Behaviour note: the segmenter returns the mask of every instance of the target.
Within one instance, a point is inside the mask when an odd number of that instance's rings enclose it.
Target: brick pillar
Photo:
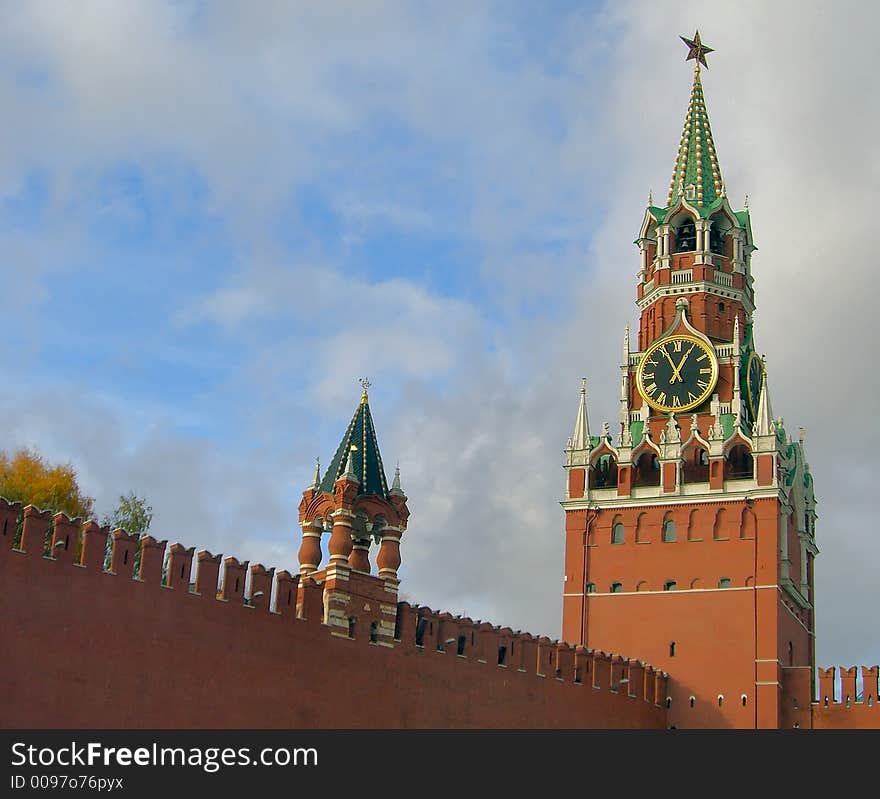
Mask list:
[[[302,523],[302,542],[298,554],[301,575],[305,576],[317,570],[322,558],[321,544],[322,524],[315,520]]]
[[[351,551],[348,562],[351,569],[361,572],[369,574],[371,569],[369,558],[370,539],[358,539],[353,542]]]
[[[857,694],[856,691],[856,683],[857,671],[856,667],[845,668],[841,667],[840,669],[842,689],[841,694],[841,703],[855,703]]]
[[[42,556],[50,523],[51,511],[41,511],[32,505],[28,505],[24,510],[23,526],[19,550],[25,552],[29,555]]]
[[[349,509],[340,508],[333,513],[333,524],[331,537],[329,543],[330,565],[348,565],[349,557],[353,546],[351,533],[352,527],[351,518],[353,514]]]
[[[78,550],[80,532],[78,520],[71,520],[66,514],[59,512],[53,516],[53,533],[50,551],[50,556],[62,562],[70,563],[74,562],[74,555]]]
[[[835,670],[834,666],[827,669],[819,668],[819,695],[818,700],[820,704],[832,704],[835,700]]]

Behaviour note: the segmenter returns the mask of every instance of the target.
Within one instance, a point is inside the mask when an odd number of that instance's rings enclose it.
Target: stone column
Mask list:
[[[397,579],[397,571],[401,563],[400,550],[400,539],[403,531],[389,526],[381,531],[381,544],[377,560],[378,572],[381,578]]]
[[[348,566],[349,556],[352,551],[353,545],[351,533],[352,527],[351,519],[353,515],[350,510],[340,508],[332,514],[333,524],[331,537],[329,543],[330,565],[339,564]]]
[[[322,559],[321,544],[322,525],[316,520],[302,523],[302,543],[298,555],[301,576],[306,576],[316,571]]]
[[[348,563],[350,567],[354,570],[369,574],[371,569],[370,566],[369,555],[370,539],[358,539],[353,542],[352,548]]]

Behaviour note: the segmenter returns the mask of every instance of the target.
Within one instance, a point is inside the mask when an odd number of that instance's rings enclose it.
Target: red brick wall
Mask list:
[[[583,653],[528,636],[516,637],[523,647],[506,667],[498,666],[497,637],[505,632],[480,624],[466,656],[458,657],[453,643],[441,654],[434,644],[416,647],[410,623],[418,612],[401,603],[404,639],[390,648],[369,642],[369,629],[360,630],[355,640],[333,636],[321,621],[321,589],[306,589],[306,619],[296,618],[295,605],[279,604],[280,613],[269,612],[265,595],[249,608],[239,596],[229,602],[216,599],[212,581],[204,582],[203,595],[192,594],[183,584],[173,588],[159,585],[160,560],[152,556],[143,582],[131,578],[131,556],[116,575],[102,571],[96,546],[85,553],[86,568],[75,563],[70,551],[59,546],[57,559],[43,558],[42,547],[30,554],[12,550],[9,536],[0,539],[0,649],[4,654],[4,684],[0,694],[0,725],[11,728],[35,728],[534,727],[665,727],[665,712],[651,702],[609,690],[613,672],[609,665],[595,688]],[[574,683],[574,661],[580,663],[582,683]],[[536,668],[543,657],[547,660],[540,677]]]

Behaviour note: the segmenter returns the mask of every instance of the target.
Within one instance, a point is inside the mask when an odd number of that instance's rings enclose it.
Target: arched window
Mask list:
[[[741,697],[741,703],[744,708],[747,704],[747,696],[748,695],[744,694]]]
[[[622,592],[622,584],[618,582],[612,583],[612,584],[610,589],[611,593],[617,593]]]
[[[670,642],[669,651],[669,656],[674,658],[675,654],[676,644],[675,640]]]
[[[616,522],[612,528],[612,544],[624,544],[624,525],[620,522]]]
[[[689,698],[689,704],[692,709],[695,705],[695,696],[691,695]]]
[[[618,468],[617,463],[613,456],[607,454],[600,456],[590,470],[589,475],[589,488],[607,488],[616,487],[618,483]]]
[[[793,645],[792,641],[788,641],[788,654],[789,666],[793,666],[794,664]]]
[[[722,707],[724,699],[723,695],[719,694],[717,699],[719,708],[720,707]]]
[[[709,478],[709,455],[705,448],[701,446],[695,446],[684,455],[683,474],[682,478],[684,483],[703,482],[708,482]]]
[[[723,255],[724,253],[724,239],[722,233],[716,229],[716,225],[713,223],[710,228],[709,237],[709,247],[711,252]]]
[[[676,531],[675,522],[671,519],[668,518],[664,520],[662,531],[662,541],[665,543],[676,542]]]
[[[676,232],[676,252],[690,252],[696,250],[696,230],[694,221],[691,219],[686,219],[680,226]]]
[[[725,307],[725,303],[719,301],[718,308],[719,313],[724,313],[726,308]]]
[[[375,644],[378,640],[378,622],[373,621],[375,622],[371,622],[370,631],[370,642]]]
[[[643,452],[637,461],[633,473],[632,486],[660,486],[660,471],[659,462],[656,455],[651,452]]]
[[[672,697],[668,697],[667,696],[665,705],[667,709],[671,708],[672,701]]]
[[[753,477],[753,461],[752,456],[748,449],[744,445],[738,444],[731,449],[727,456],[725,464],[725,479],[749,479]]]
[[[356,629],[356,617],[348,617],[348,634],[349,638],[354,638]]]
[[[466,641],[466,637],[463,635],[459,635],[457,641],[457,655],[464,655],[465,651]]]

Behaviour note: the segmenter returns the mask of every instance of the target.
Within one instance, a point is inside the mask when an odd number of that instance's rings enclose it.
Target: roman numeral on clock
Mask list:
[[[672,400],[672,407],[674,408],[681,407],[682,403],[677,395],[673,395]]]
[[[697,380],[697,387],[702,391],[703,391],[707,389],[709,385],[706,381],[702,380]]]

